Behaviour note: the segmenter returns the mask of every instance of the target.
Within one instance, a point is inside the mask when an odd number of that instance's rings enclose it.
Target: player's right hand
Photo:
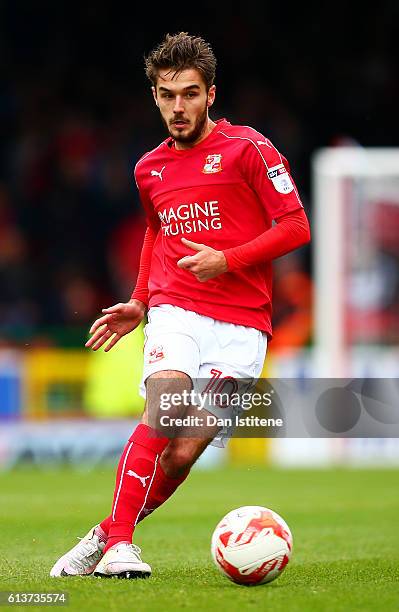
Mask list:
[[[89,331],[92,335],[90,339],[86,342],[85,346],[91,348],[95,351],[108,342],[104,352],[108,352],[122,337],[135,329],[141,322],[144,317],[146,309],[146,305],[142,302],[138,300],[131,300],[127,303],[119,303],[111,307],[102,309],[104,315],[100,317],[94,322]]]

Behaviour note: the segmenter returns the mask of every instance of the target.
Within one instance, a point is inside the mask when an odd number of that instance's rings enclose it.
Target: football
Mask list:
[[[293,542],[291,532],[285,521],[276,512],[261,506],[245,506],[233,510],[223,517],[213,532],[211,547],[212,558],[220,571],[229,579],[239,584],[248,585],[255,585],[270,582],[278,577],[285,568],[291,558]]]

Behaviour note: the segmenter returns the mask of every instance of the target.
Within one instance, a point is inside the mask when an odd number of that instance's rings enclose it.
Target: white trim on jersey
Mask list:
[[[269,171],[269,168],[265,159],[256,143],[251,139],[247,137],[235,136],[230,136],[221,131],[218,133],[221,134],[227,138],[230,139],[236,139],[245,140],[251,142],[255,147],[259,153],[266,167],[267,171]]]
[[[261,133],[262,138],[264,138],[264,140],[260,142],[267,145],[270,149],[272,145],[273,146],[274,146],[268,138],[265,138]],[[252,126],[242,126],[245,127],[253,131],[254,131],[254,127],[253,129]],[[259,142],[261,141],[256,141]]]
[[[300,203],[301,207],[303,207],[299,194],[295,185],[294,181],[292,181],[292,184],[294,188],[295,193],[299,203]],[[270,140],[269,141],[271,145],[275,150],[278,154],[280,158],[282,164],[284,165],[281,154],[280,153],[277,148],[273,145]]]
[[[278,155],[279,155],[281,164],[283,164],[282,156],[281,155],[277,148],[273,145],[269,139],[270,145],[274,148]]]
[[[261,151],[255,142],[251,138],[238,136],[230,136],[221,131],[219,133],[229,139],[236,139],[245,140],[251,142],[257,150],[261,156],[262,160],[265,165],[268,172],[270,170],[265,159],[262,154]],[[278,150],[269,139],[266,139],[265,142],[270,144],[275,150],[278,154],[280,158],[282,164],[284,165],[281,154]],[[297,190],[293,181],[292,183],[294,187],[295,194],[301,207],[304,208],[300,198]],[[245,126],[248,127],[250,126]],[[254,128],[249,128],[252,129]]]

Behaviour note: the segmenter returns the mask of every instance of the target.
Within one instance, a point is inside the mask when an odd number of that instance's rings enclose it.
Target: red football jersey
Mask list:
[[[302,206],[297,189],[290,175],[287,161],[266,137],[249,127],[232,125],[223,118],[205,139],[193,148],[177,151],[170,137],[138,161],[135,170],[136,181],[149,226],[157,233],[153,249],[148,287],[148,307],[164,303],[172,304],[219,320],[252,327],[271,333],[271,311],[272,273],[270,261],[228,272],[203,283],[199,282],[191,272],[178,268],[177,261],[184,256],[196,254],[181,242],[182,237],[221,250],[237,246],[252,240],[271,227],[273,220]]]

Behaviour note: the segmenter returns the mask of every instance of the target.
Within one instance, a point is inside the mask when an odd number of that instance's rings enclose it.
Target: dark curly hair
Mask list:
[[[167,34],[164,39],[158,46],[153,49],[145,59],[145,69],[146,75],[153,85],[156,86],[159,71],[163,69],[167,69],[176,74],[187,69],[197,69],[201,74],[208,90],[213,84],[215,78],[216,66],[216,59],[211,47],[203,38],[190,35],[186,32],[181,32],[174,35]]]

